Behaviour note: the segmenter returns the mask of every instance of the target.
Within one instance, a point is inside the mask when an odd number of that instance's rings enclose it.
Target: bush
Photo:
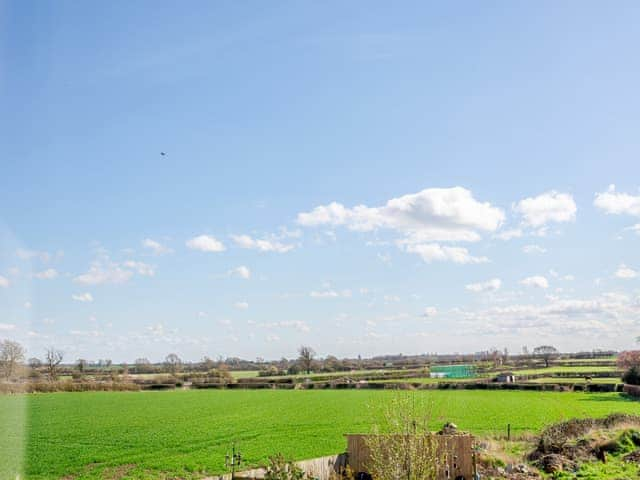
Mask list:
[[[636,366],[632,366],[623,374],[622,379],[624,383],[632,385],[640,385],[640,367]]]

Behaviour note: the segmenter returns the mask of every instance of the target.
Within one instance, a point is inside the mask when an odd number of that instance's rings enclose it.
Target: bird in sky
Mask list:
[[[167,154],[164,152],[160,152],[161,156],[165,156]]]

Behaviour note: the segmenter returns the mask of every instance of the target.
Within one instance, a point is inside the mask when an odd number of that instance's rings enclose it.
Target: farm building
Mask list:
[[[475,366],[471,365],[435,365],[430,368],[430,376],[436,378],[471,378],[476,376],[476,370]]]
[[[496,377],[496,381],[500,383],[514,383],[515,381],[515,374],[512,372],[500,372]]]

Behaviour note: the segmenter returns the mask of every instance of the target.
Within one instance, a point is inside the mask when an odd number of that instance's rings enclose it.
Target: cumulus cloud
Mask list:
[[[310,227],[324,225],[343,226],[356,231],[372,231],[378,229],[390,229],[412,237],[419,241],[476,241],[480,239],[479,231],[494,231],[504,222],[504,212],[488,203],[475,200],[471,192],[461,186],[451,188],[430,188],[414,194],[410,194],[388,200],[385,205],[378,207],[368,207],[361,204],[350,209],[336,202],[316,207],[311,211],[298,214],[297,221],[300,225]]]
[[[206,252],[221,252],[225,250],[224,244],[212,236],[206,235],[203,234],[190,239],[186,242],[186,246],[191,249]]]
[[[16,329],[16,325],[12,324],[2,323],[0,323],[0,331],[12,331]]]
[[[638,272],[629,267],[624,264],[621,264],[616,271],[615,274],[616,277],[622,279],[630,279],[635,278],[638,276]]]
[[[87,272],[77,276],[73,279],[74,282],[85,285],[120,284],[126,283],[136,273],[143,276],[152,276],[156,273],[153,267],[145,263],[132,260],[128,260],[123,263],[113,262],[106,253],[102,253],[97,259],[92,262]]]
[[[427,244],[411,244],[405,245],[401,243],[401,246],[406,252],[418,254],[426,263],[430,263],[434,261],[449,261],[460,264],[470,264],[485,263],[489,261],[487,257],[483,256],[479,257],[473,256],[469,253],[468,249],[463,247],[451,247],[433,243]]]
[[[73,300],[85,303],[89,303],[93,302],[94,299],[91,293],[87,292],[84,293],[74,294],[73,293],[71,297]]]
[[[0,288],[5,288],[9,287],[10,283],[9,280],[5,277],[1,275],[0,276]]]
[[[244,279],[248,279],[251,278],[251,272],[249,268],[243,265],[242,265],[228,271],[227,274],[230,276],[236,277]]]
[[[498,278],[494,278],[487,281],[469,284],[465,286],[466,290],[477,293],[487,292],[491,292],[496,291],[500,289],[502,284],[501,280]]]
[[[620,215],[623,214],[640,217],[640,195],[635,196],[630,194],[617,192],[615,185],[611,184],[606,192],[595,193],[594,206],[608,214]]]
[[[253,238],[248,235],[232,235],[231,237],[239,248],[251,249],[266,252],[270,252],[285,253],[295,248],[295,245],[283,243],[275,239],[262,238],[264,239]]]
[[[543,276],[533,276],[522,279],[519,283],[524,286],[545,289],[547,289],[549,286],[548,280]]]
[[[547,252],[546,248],[540,246],[535,244],[531,244],[527,245],[524,245],[522,249],[524,253],[529,254],[542,254]]]
[[[558,223],[574,221],[576,216],[577,207],[571,194],[550,191],[534,197],[525,198],[514,205],[513,209],[522,216],[524,225],[535,228],[542,227],[552,222]]]
[[[104,264],[100,262],[94,262],[86,273],[79,275],[74,278],[74,282],[81,284],[88,285],[113,284],[120,284],[125,283],[133,276],[133,272],[122,268],[116,264]]]
[[[166,254],[172,253],[173,250],[169,248],[157,241],[150,238],[147,238],[142,241],[142,246],[146,249],[151,251],[154,255],[158,256]]]
[[[492,307],[487,309],[470,311],[460,310],[456,314],[462,317],[462,326],[468,328],[470,332],[479,335],[511,335],[540,337],[554,335],[558,336],[575,335],[600,338],[604,336],[617,336],[623,331],[634,328],[640,320],[640,302],[632,301],[620,296],[612,297],[603,295],[592,299],[565,299],[551,298],[547,304],[540,305],[518,304]]]
[[[443,246],[442,242],[475,242],[481,240],[481,234],[485,232],[494,232],[504,223],[505,215],[503,211],[487,202],[480,202],[474,198],[470,191],[462,187],[430,188],[419,192],[390,199],[384,205],[373,207],[362,205],[347,207],[337,202],[318,206],[308,212],[298,213],[297,224],[307,227],[329,226],[333,227],[342,226],[353,231],[368,232],[387,230],[402,236],[394,243],[405,252],[418,254],[425,262],[440,261],[451,261],[457,263],[481,263],[487,261],[486,257],[476,257],[470,254],[466,248]]]
[[[245,310],[249,308],[249,306],[248,302],[244,301],[238,301],[240,302],[236,302],[234,305],[235,308],[241,310]]]

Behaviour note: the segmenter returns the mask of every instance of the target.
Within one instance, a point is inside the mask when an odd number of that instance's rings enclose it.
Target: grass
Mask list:
[[[127,470],[127,478],[199,477],[224,471],[224,456],[233,440],[237,442],[249,465],[262,464],[269,455],[279,452],[293,459],[309,458],[339,452],[345,448],[344,433],[369,431],[383,404],[398,393],[372,390],[348,391],[278,390],[145,392],[100,392],[66,393],[0,397],[0,448],[4,453],[11,444],[19,445],[22,430],[11,413],[21,408],[26,408],[25,467],[23,479],[58,478],[68,474],[80,479],[107,477],[113,469]],[[547,424],[572,417],[603,416],[612,412],[640,413],[640,404],[615,394],[602,394],[502,391],[418,391],[405,393],[433,403],[434,428],[446,421],[454,421],[461,428],[481,435],[502,433],[510,422],[513,433],[537,431]],[[19,454],[1,455],[0,478],[16,478],[11,473],[19,462]]]
[[[244,371],[232,371],[230,372],[233,378],[239,379],[246,378],[253,378],[258,376],[259,371],[257,370],[248,370]]]
[[[526,382],[535,383],[542,383],[565,384],[586,384],[587,382],[584,377],[544,377],[528,380]],[[622,380],[618,377],[594,377],[589,383],[601,384],[622,383]]]
[[[547,368],[540,368],[517,370],[512,371],[517,375],[553,374],[558,373],[573,373],[580,374],[604,372],[614,372],[619,370],[614,366],[551,366]]]

